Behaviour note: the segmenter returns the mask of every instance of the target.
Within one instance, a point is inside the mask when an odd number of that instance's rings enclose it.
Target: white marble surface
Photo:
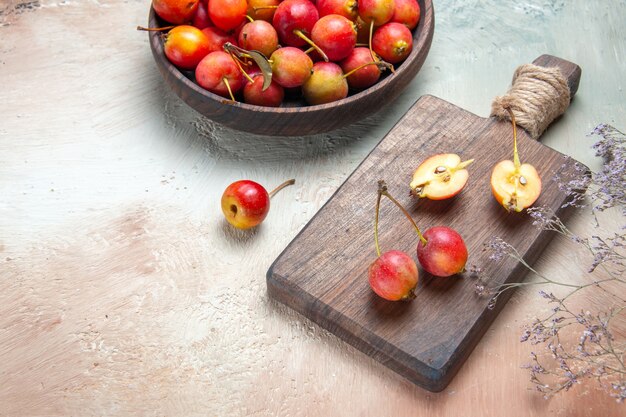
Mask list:
[[[626,0],[435,0],[435,37],[423,70],[396,102],[384,106],[378,114],[356,125],[320,136],[284,138],[260,137],[224,129],[197,115],[166,88],[152,59],[146,34],[134,30],[147,21],[149,0],[102,0],[36,1],[0,0],[0,404],[0,416],[121,415],[395,416],[614,415],[622,411],[589,386],[547,402],[529,390],[528,374],[518,366],[526,362],[530,346],[518,344],[520,325],[543,306],[532,291],[518,291],[446,391],[437,395],[421,390],[298,315],[268,299],[265,289],[265,272],[274,259],[417,98],[424,94],[434,95],[486,117],[493,97],[506,91],[514,68],[546,52],[578,63],[584,69],[579,91],[567,114],[543,136],[544,143],[597,169],[587,133],[601,121],[625,129]],[[228,183],[246,177],[271,187],[291,177],[298,183],[277,195],[265,224],[253,233],[235,233],[222,220],[218,200]],[[566,276],[584,271],[586,266],[570,263],[572,246],[556,239],[538,263],[543,272]],[[590,215],[581,212],[571,222],[576,230],[587,231]]]

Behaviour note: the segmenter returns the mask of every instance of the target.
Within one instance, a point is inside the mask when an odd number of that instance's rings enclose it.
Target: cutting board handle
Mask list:
[[[567,83],[570,93],[571,99],[575,95],[578,89],[582,72],[581,68],[576,64],[566,60],[550,55],[544,54],[534,60],[532,64],[547,68],[556,67],[560,70]]]
[[[503,120],[510,120],[506,107],[511,108],[515,116],[517,124],[526,130],[533,139],[539,139],[541,135],[553,121],[565,112],[572,98],[577,93],[582,71],[578,65],[563,59],[549,55],[542,55],[533,61],[533,65],[522,65],[516,69],[511,88],[504,96],[496,97],[493,102],[491,115]]]

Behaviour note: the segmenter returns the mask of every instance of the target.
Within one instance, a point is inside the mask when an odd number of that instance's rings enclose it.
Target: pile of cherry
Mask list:
[[[360,91],[377,83],[385,70],[394,71],[394,65],[404,61],[412,50],[413,30],[420,20],[420,8],[416,0],[153,0],[152,4],[157,16],[175,26],[147,29],[163,31],[165,55],[174,65],[183,70],[194,71],[196,83],[208,91],[233,100],[242,100],[248,104],[277,107],[283,102],[286,93],[292,95],[301,94],[306,102],[311,105],[333,102],[347,97],[350,91]]]

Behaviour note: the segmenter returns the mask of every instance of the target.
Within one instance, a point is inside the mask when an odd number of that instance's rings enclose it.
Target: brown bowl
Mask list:
[[[283,136],[299,136],[327,132],[355,122],[373,113],[396,98],[422,67],[430,48],[434,30],[434,12],[432,0],[418,0],[421,10],[420,22],[414,32],[413,50],[406,60],[396,67],[395,73],[386,76],[373,86],[362,91],[350,94],[347,98],[327,104],[308,106],[299,98],[287,98],[281,107],[276,108],[252,105],[238,102],[225,104],[224,98],[205,90],[194,82],[194,72],[181,71],[168,60],[164,53],[162,38],[158,32],[149,32],[151,49],[158,67],[168,86],[184,101],[199,113],[216,122],[234,129],[262,135]],[[151,8],[149,16],[149,27],[157,27],[165,25]]]

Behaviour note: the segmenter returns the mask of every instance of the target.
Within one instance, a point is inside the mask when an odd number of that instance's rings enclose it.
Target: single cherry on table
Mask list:
[[[263,222],[269,212],[270,206],[270,199],[278,192],[284,188],[295,183],[295,179],[291,179],[281,184],[269,193],[261,184],[250,180],[243,180],[235,181],[226,188],[221,199],[221,209],[227,221],[236,228],[241,229],[248,229],[257,226]]]

